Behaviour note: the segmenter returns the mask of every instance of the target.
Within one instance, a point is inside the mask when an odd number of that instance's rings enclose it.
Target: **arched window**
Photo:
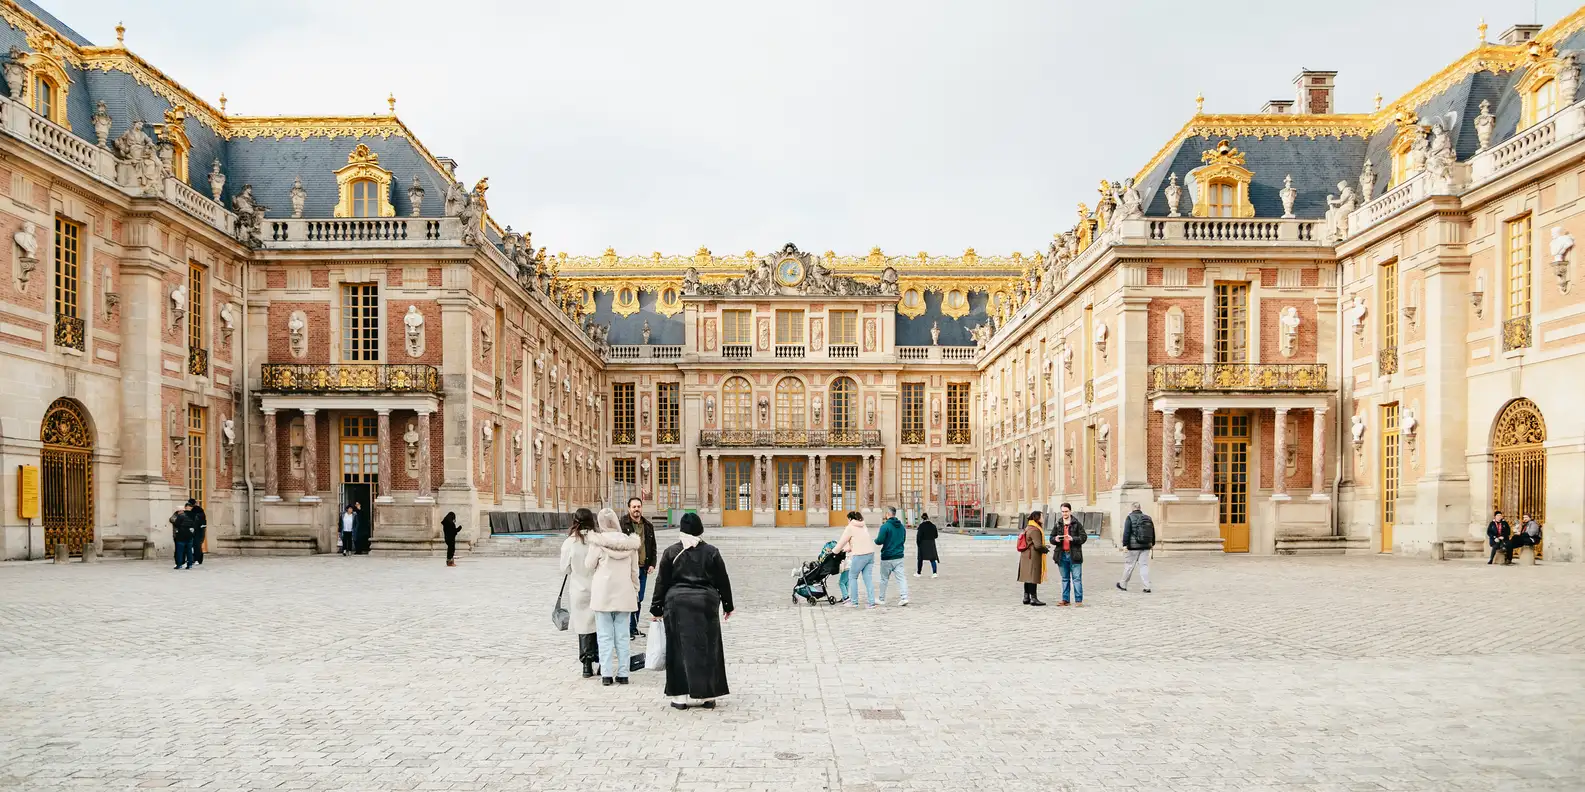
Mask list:
[[[833,432],[850,432],[859,429],[856,418],[857,386],[851,378],[841,377],[832,382],[830,389],[830,427]]]
[[[1532,107],[1531,123],[1542,121],[1554,114],[1558,109],[1558,87],[1556,79],[1547,79],[1536,87],[1532,93]]]
[[[776,385],[775,418],[776,439],[780,443],[785,442],[798,443],[804,441],[807,424],[805,417],[805,391],[803,383],[795,377],[785,377]]]
[[[56,86],[52,80],[40,74],[35,80],[34,109],[37,114],[53,121],[56,117],[55,109],[58,99]]]
[[[752,414],[752,390],[748,381],[741,377],[732,377],[723,385],[722,402],[722,427],[726,430],[748,431],[753,429]]]
[[[352,181],[353,217],[380,217],[380,199],[379,184],[371,179],[360,179]]]
[[[1235,213],[1237,189],[1233,183],[1225,181],[1214,181],[1207,186],[1208,217],[1219,218],[1228,218],[1235,217]]]

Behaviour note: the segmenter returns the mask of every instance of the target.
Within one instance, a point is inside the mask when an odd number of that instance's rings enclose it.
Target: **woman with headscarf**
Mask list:
[[[589,548],[586,553],[586,564],[592,572],[590,606],[594,616],[602,681],[603,685],[620,684],[627,684],[631,657],[629,621],[633,614],[631,609],[638,598],[640,535],[623,533],[620,521],[614,510],[605,507],[597,517],[598,531],[584,536]]]
[[[719,551],[701,540],[703,526],[697,515],[690,512],[681,517],[679,542],[666,549],[661,555],[658,581],[653,598],[651,612],[654,619],[664,619],[664,632],[667,646],[665,695],[673,697],[671,707],[686,710],[692,701],[707,709],[714,709],[714,698],[729,694],[719,612],[728,620],[734,609],[729,577]]]
[[[456,566],[454,558],[456,547],[456,539],[460,529],[456,524],[456,517],[454,512],[448,512],[442,520],[443,535],[446,547],[446,565],[451,568]]]
[[[593,665],[599,657],[594,616],[590,607],[592,571],[587,565],[587,537],[595,531],[595,516],[588,508],[579,508],[574,515],[574,520],[560,553],[560,569],[564,574],[565,606],[569,612],[569,626],[579,637],[579,659],[583,667],[583,678],[594,677]]]
[[[1046,580],[1046,556],[1048,549],[1042,531],[1042,515],[1039,511],[1029,514],[1023,534],[1019,539],[1020,559],[1018,577],[1024,588],[1023,605],[1044,606],[1045,602],[1038,600],[1037,587]]]

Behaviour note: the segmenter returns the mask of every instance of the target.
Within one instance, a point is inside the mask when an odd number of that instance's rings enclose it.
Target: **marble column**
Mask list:
[[[1326,409],[1318,408],[1313,411],[1312,440],[1312,499],[1324,499],[1328,498],[1324,470],[1325,466],[1326,434]]]
[[[263,429],[265,452],[265,492],[263,500],[268,501],[279,501],[278,460],[278,430],[275,409],[263,409]]]
[[[1215,408],[1201,408],[1202,415],[1201,438],[1201,467],[1200,498],[1205,499],[1215,500],[1214,477],[1214,422]]]
[[[375,499],[375,503],[393,503],[394,499],[391,494],[391,459],[390,446],[391,442],[390,423],[390,410],[386,408],[376,408],[379,451],[378,488],[379,493]]]
[[[417,429],[419,438],[418,446],[417,498],[419,502],[433,503],[432,488],[430,421],[430,413],[422,410],[418,414]]]
[[[1274,438],[1274,466],[1273,499],[1287,499],[1287,452],[1287,422],[1288,408],[1276,408],[1275,413]]]
[[[1174,482],[1173,478],[1175,466],[1174,449],[1174,427],[1176,410],[1163,408],[1161,412],[1162,416],[1162,436],[1163,440],[1162,454],[1161,489],[1163,499],[1172,496],[1174,491]]]
[[[302,410],[304,425],[304,442],[303,459],[304,465],[303,502],[316,502],[320,500],[317,494],[317,410],[313,408],[306,408]]]

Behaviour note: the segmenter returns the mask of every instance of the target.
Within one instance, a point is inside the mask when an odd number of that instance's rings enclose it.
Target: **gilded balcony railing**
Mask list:
[[[80,318],[57,314],[54,329],[54,345],[58,347],[65,347],[85,352],[85,322]]]
[[[950,444],[955,444],[959,445],[971,443],[971,432],[967,429],[949,429],[947,433],[947,442]]]
[[[706,429],[699,432],[699,447],[719,448],[867,448],[880,446],[880,432],[875,430],[736,430]]]
[[[1153,366],[1150,370],[1150,391],[1188,391],[1322,392],[1327,389],[1327,368],[1325,364],[1166,364]]]
[[[209,376],[209,355],[207,350],[195,347],[190,347],[188,357],[188,369],[191,374],[199,376]]]
[[[901,440],[902,444],[919,445],[925,443],[925,433],[922,429],[914,428],[908,428],[901,431]]]
[[[656,442],[662,444],[675,444],[681,442],[679,431],[674,427],[663,427],[658,430],[657,435]]]
[[[1382,348],[1378,353],[1378,376],[1388,376],[1397,373],[1399,369],[1399,359],[1398,350],[1396,346]]]
[[[614,445],[631,445],[635,443],[636,439],[636,432],[631,428],[620,428],[613,431],[611,435],[611,443]]]
[[[420,392],[442,394],[441,376],[434,366],[422,364],[264,364],[261,368],[262,390],[283,393],[372,392]]]
[[[1528,348],[1532,345],[1532,337],[1530,317],[1526,315],[1507,320],[1503,323],[1503,351]]]

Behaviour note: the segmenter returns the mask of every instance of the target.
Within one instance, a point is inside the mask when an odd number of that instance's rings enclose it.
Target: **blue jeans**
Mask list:
[[[847,600],[849,596],[849,570],[845,569],[839,573],[839,582],[842,600]]]
[[[622,630],[623,623],[631,612],[605,611],[594,611],[601,677],[628,677],[631,661],[631,648],[629,631]]]
[[[1062,602],[1070,602],[1070,587],[1072,596],[1072,601],[1083,602],[1082,571],[1082,563],[1073,563],[1070,552],[1060,552],[1059,567],[1063,586],[1062,591]]]
[[[875,598],[874,584],[873,580],[875,553],[851,556],[850,561],[849,579],[856,582],[861,576],[868,604],[874,604]],[[857,593],[855,590],[852,602],[856,607],[858,599]]]
[[[884,601],[889,581],[895,576],[898,582],[900,601],[904,602],[908,601],[908,587],[905,568],[905,559],[880,560],[881,579],[880,584],[880,599]]]
[[[926,560],[921,558],[917,561],[916,574],[922,574],[923,566]],[[938,572],[937,560],[929,560],[933,574]]]
[[[175,541],[175,567],[191,566],[193,562],[193,543],[190,541]]]
[[[643,609],[643,604],[647,587],[648,567],[640,567],[639,572],[638,597],[637,601],[638,609],[633,612],[630,619],[630,634],[637,632],[637,627],[640,614]]]

